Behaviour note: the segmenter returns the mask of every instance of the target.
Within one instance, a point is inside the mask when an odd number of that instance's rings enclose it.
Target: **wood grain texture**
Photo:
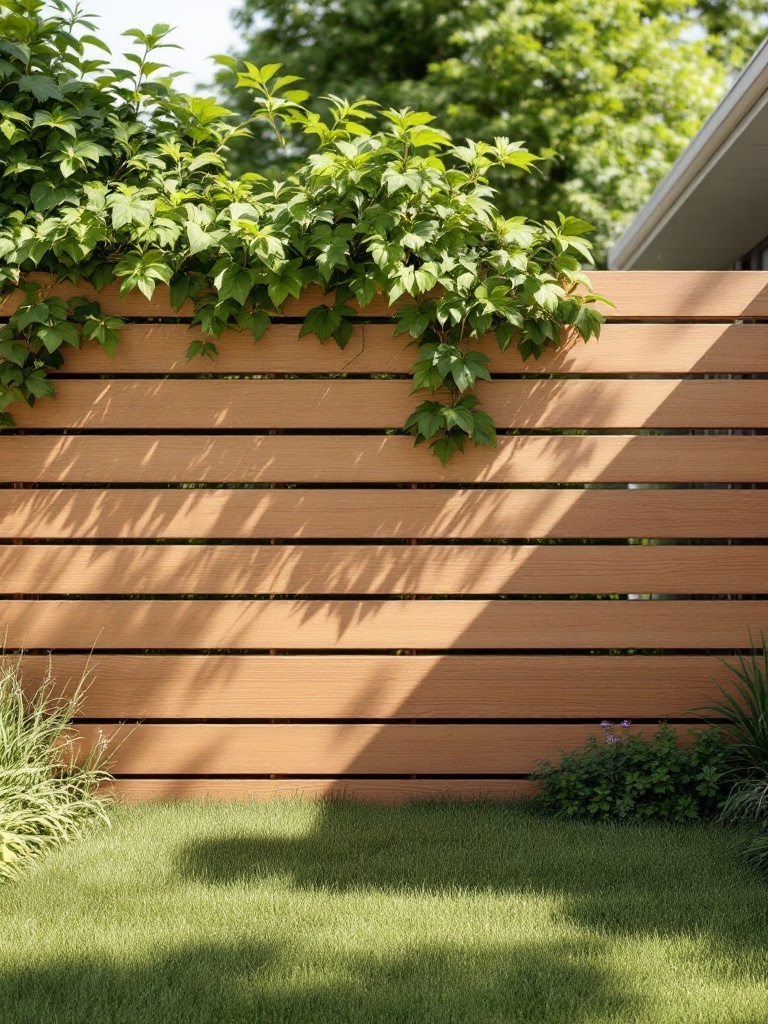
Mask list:
[[[426,444],[415,449],[412,439],[404,436],[294,435],[277,436],[209,435],[81,435],[54,438],[45,434],[0,437],[0,482],[49,483],[347,483],[449,482],[497,483],[768,482],[768,436],[588,436],[568,435],[499,437],[497,448],[469,446],[464,454],[442,467]]]
[[[298,338],[299,326],[276,322],[256,344],[250,336],[229,330],[216,342],[219,354],[214,358],[187,359],[185,353],[191,340],[203,338],[199,328],[180,324],[130,324],[123,329],[117,357],[111,361],[97,345],[88,342],[82,349],[66,351],[66,372],[74,374],[111,374],[303,373],[409,373],[418,353],[402,336],[395,337],[391,325],[357,325],[344,351],[332,342],[321,344],[313,337]],[[515,347],[502,354],[490,335],[475,346],[489,356],[493,373],[549,374],[553,373],[594,374],[768,373],[768,348],[764,324],[610,324],[604,325],[600,339],[585,344],[578,336],[567,338],[557,350],[547,350],[539,360],[523,360]]]
[[[718,658],[704,656],[474,655],[429,656],[343,655],[204,655],[54,655],[52,659],[27,653],[24,660],[24,682],[29,693],[39,686],[50,664],[56,683],[55,694],[70,696],[85,672],[90,671],[80,717],[92,719],[311,719],[464,718],[469,719],[582,718],[587,720],[689,717],[692,708],[712,702],[714,681],[727,682],[730,674]]]
[[[397,489],[389,490],[240,490],[118,489],[0,490],[0,540],[140,539],[337,539],[620,538],[765,538],[768,534],[768,504],[762,491],[694,490],[554,490],[544,489],[465,491]]]
[[[702,319],[768,316],[768,272],[756,271],[653,271],[631,272],[592,271],[589,275],[592,288],[612,301],[614,306],[598,306],[610,319],[669,318]],[[147,300],[137,290],[120,298],[118,284],[112,284],[98,294],[84,284],[63,283],[55,287],[55,293],[61,297],[80,296],[99,299],[103,313],[117,313],[125,318],[191,316],[193,306],[188,301],[178,311],[170,305],[168,289],[158,286],[152,300]],[[334,298],[313,287],[307,290],[300,299],[286,301],[282,311],[285,316],[300,316],[319,303],[331,303]],[[379,296],[362,311],[368,316],[387,316],[400,306],[412,301],[408,297],[389,307],[385,298]],[[0,315],[7,316],[16,308],[24,295],[17,289],[0,307]],[[51,274],[28,275],[47,289],[54,285]]]
[[[113,745],[112,773],[122,775],[275,774],[279,775],[490,774],[512,774],[532,772],[541,758],[555,758],[563,751],[582,746],[589,736],[602,732],[597,724],[588,725],[388,724],[377,725],[353,724],[243,725],[206,724],[146,725],[135,726],[79,725],[83,750],[93,745],[101,735]],[[633,728],[633,732],[653,731]]]
[[[325,380],[59,380],[55,400],[38,402],[33,409],[21,401],[12,412],[18,428],[110,430],[129,429],[215,430],[222,429],[384,429],[401,427],[416,405],[409,381]],[[768,428],[768,380],[599,380],[569,379],[563,380],[501,380],[477,386],[477,395],[500,429],[641,428]]]
[[[345,800],[386,804],[399,804],[414,801],[436,799],[498,800],[527,799],[534,795],[538,788],[536,783],[525,779],[311,779],[271,779],[131,778],[119,778],[103,788],[107,794],[127,803],[160,801],[201,800],[255,801],[300,798]]]
[[[0,581],[6,594],[113,594],[118,591],[133,594],[387,594],[676,593],[703,594],[768,592],[768,546],[554,546],[476,545],[470,546],[294,545],[38,545],[0,544]]]
[[[306,650],[457,649],[680,648],[723,649],[746,645],[750,629],[756,637],[768,623],[768,601],[699,601],[497,600],[387,601],[365,600],[196,600],[130,601],[93,599],[86,602],[71,600],[0,600],[0,616],[7,648],[95,650],[119,649],[285,649]]]

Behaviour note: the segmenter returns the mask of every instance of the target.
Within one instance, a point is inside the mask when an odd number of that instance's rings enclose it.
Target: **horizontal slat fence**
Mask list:
[[[0,438],[0,625],[8,651],[25,649],[28,686],[38,684],[51,656],[60,687],[67,691],[87,666],[95,669],[78,727],[86,744],[102,733],[113,739],[117,789],[130,798],[346,793],[355,797],[392,800],[441,794],[501,796],[531,792],[528,776],[538,759],[581,744],[602,719],[632,718],[641,730],[666,717],[682,730],[726,673],[719,660],[768,625],[768,273],[594,273],[593,286],[616,302],[599,342],[574,339],[532,363],[483,340],[496,380],[477,393],[503,433],[495,450],[471,449],[445,466],[395,433],[413,407],[407,375],[416,354],[385,320],[392,313],[380,299],[362,313],[347,349],[298,335],[297,318],[322,299],[318,294],[287,305],[260,343],[232,332],[220,339],[218,359],[187,362],[190,308],[174,311],[160,289],[152,301],[109,288],[99,296],[103,309],[131,320],[115,361],[92,345],[67,353],[54,400],[12,409],[18,429]],[[19,299],[12,296],[0,310],[6,317]],[[57,294],[84,292],[62,284]]]

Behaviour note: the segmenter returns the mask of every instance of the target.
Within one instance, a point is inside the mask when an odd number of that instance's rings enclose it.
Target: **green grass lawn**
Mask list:
[[[101,829],[45,858],[20,881],[0,887],[0,1019],[3,1024],[244,1024],[378,1022],[397,1024],[585,1024],[615,1022],[767,1024],[768,1016],[768,886],[738,859],[739,836],[713,827],[612,827],[541,821],[519,808],[490,804],[430,804],[391,809],[336,803],[160,805],[117,809],[112,829]]]

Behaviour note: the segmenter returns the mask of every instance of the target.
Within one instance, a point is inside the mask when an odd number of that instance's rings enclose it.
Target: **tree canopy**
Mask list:
[[[764,31],[765,0],[603,0],[440,0],[244,0],[234,18],[245,34],[242,55],[256,64],[279,61],[304,78],[311,95],[335,94],[351,99],[364,95],[389,107],[427,109],[438,115],[438,124],[455,136],[488,139],[501,135],[524,141],[530,150],[546,158],[541,173],[491,181],[500,188],[499,204],[506,214],[521,213],[538,221],[573,207],[598,227],[598,249],[604,248],[647,197],[724,92],[730,74],[744,64]],[[233,167],[282,175],[304,156],[306,142],[295,135],[281,151],[267,130],[252,139],[240,139],[232,150]],[[231,105],[243,112],[248,99],[232,90]]]

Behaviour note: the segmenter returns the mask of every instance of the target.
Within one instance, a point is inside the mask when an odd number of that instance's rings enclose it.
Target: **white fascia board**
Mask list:
[[[743,121],[768,92],[768,36],[756,51],[724,98],[665,176],[632,222],[609,251],[608,262],[609,269],[630,270],[644,251],[668,222],[704,173],[737,136]]]

